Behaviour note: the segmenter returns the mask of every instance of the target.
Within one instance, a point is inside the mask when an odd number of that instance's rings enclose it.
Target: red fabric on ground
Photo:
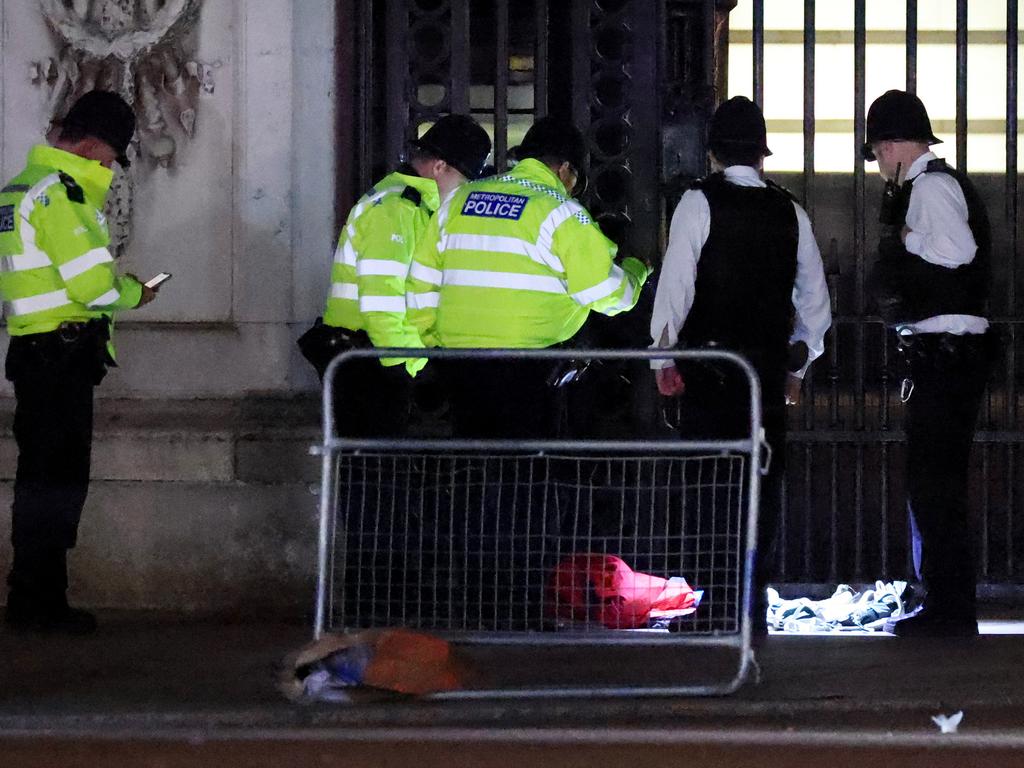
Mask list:
[[[664,578],[635,572],[622,559],[612,555],[590,554],[577,554],[564,559],[552,572],[548,584],[548,610],[551,617],[565,620],[597,622],[611,629],[633,629],[647,627],[651,610],[678,610],[692,607],[696,599],[692,589],[681,579],[670,581]]]

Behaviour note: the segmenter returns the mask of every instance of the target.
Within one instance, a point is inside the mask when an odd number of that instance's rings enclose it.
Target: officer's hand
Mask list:
[[[647,269],[649,273],[653,272],[654,268],[654,264],[651,258],[645,254],[633,254],[634,258],[636,258],[642,262]]]
[[[678,370],[673,364],[664,368],[656,369],[655,373],[657,385],[660,394],[667,397],[673,397],[682,395],[685,390],[685,383],[681,375]]]
[[[792,374],[788,374],[785,386],[785,404],[791,406],[797,406],[800,402],[803,379]]]
[[[647,269],[649,273],[653,271],[653,263],[650,258],[643,254],[631,252],[627,252],[623,250],[619,250],[614,260],[617,266],[621,266],[627,258],[631,258],[641,262]]]
[[[153,301],[156,296],[156,290],[144,285],[142,287],[142,293],[139,302],[136,306],[137,309]]]
[[[903,227],[900,233],[900,238],[903,244],[906,245],[907,236],[913,231],[907,226],[903,226]]]
[[[153,301],[156,296],[156,290],[145,285],[138,277],[131,273],[126,273],[126,277],[139,282],[142,288],[142,293],[140,299],[135,308],[139,308]]]

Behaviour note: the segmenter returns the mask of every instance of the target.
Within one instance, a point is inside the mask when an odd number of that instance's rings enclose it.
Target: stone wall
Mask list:
[[[323,299],[334,238],[334,10],[329,0],[290,3],[277,0],[203,0],[198,20],[180,42],[188,57],[202,66],[207,87],[199,90],[193,138],[178,132],[172,164],[165,169],[145,154],[132,165],[135,184],[131,241],[122,260],[123,268],[145,277],[163,269],[175,273],[158,300],[142,311],[122,314],[117,327],[123,367],[111,374],[99,393],[107,397],[233,397],[255,392],[278,394],[312,389],[316,384],[307,365],[294,353],[294,336],[317,314]],[[0,177],[18,172],[31,145],[42,140],[60,84],[61,39],[47,26],[42,8],[51,0],[2,0],[0,7]]]

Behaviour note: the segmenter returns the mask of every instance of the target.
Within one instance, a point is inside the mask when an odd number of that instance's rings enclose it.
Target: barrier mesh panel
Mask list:
[[[610,597],[593,587],[592,573],[575,573],[587,555],[615,555],[635,572],[669,579],[679,577],[704,595],[695,613],[675,619],[671,629],[691,636],[739,632],[742,609],[743,530],[747,498],[747,456],[735,454],[619,457],[341,452],[335,456],[335,513],[331,535],[329,622],[332,628],[402,627],[469,633],[551,631],[592,633],[613,631],[606,617],[617,614],[608,601],[624,601],[622,589]],[[580,585],[572,598],[565,583]],[[556,569],[562,589],[554,587]],[[621,627],[637,628],[624,620]]]

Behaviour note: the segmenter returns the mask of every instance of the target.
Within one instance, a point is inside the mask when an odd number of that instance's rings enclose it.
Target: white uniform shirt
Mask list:
[[[682,197],[673,215],[668,244],[658,283],[651,324],[652,348],[674,348],[694,301],[697,266],[703,248],[710,234],[710,207],[704,193],[699,190],[688,190]],[[809,354],[807,364],[796,375],[802,377],[812,361],[822,354],[824,347],[824,336],[831,324],[830,302],[820,253],[806,212],[794,202],[798,226],[797,270],[792,299],[796,315],[791,342],[802,341],[807,344]],[[729,166],[724,172],[726,181],[739,186],[766,187],[757,169],[747,166]],[[673,364],[672,360],[654,360],[651,368],[662,368]]]
[[[927,163],[938,158],[931,152],[926,152],[913,162],[905,176],[905,180],[914,180],[906,218],[906,225],[911,230],[904,241],[907,251],[931,263],[951,269],[970,263],[976,255],[977,245],[968,224],[968,209],[966,199],[958,182],[947,173],[925,173]],[[988,319],[973,315],[951,314],[930,317],[913,324],[903,326],[916,333],[982,334],[989,329]]]

